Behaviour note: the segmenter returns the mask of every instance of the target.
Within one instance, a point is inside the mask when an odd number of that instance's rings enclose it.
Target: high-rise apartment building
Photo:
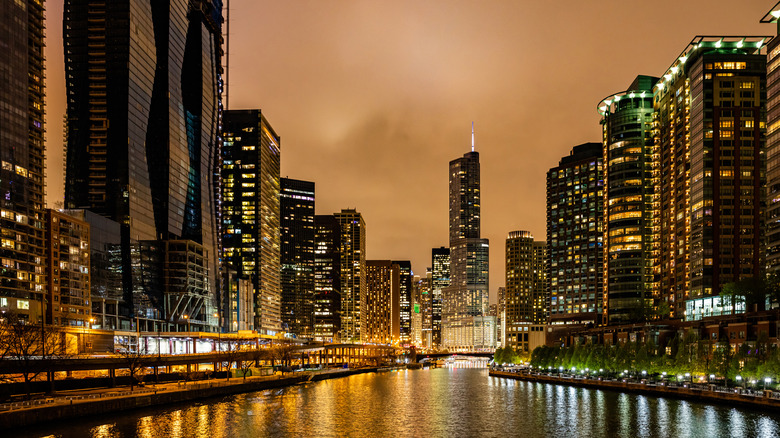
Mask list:
[[[400,292],[400,302],[399,306],[400,318],[400,338],[401,344],[411,342],[412,316],[412,304],[413,280],[414,276],[410,261],[393,261],[392,263],[398,265],[400,270],[399,286]]]
[[[442,320],[442,300],[443,292],[450,284],[450,251],[448,247],[432,248],[432,266],[431,270],[432,280],[431,322],[432,340],[432,346],[441,346]]]
[[[90,275],[90,227],[88,223],[57,210],[47,209],[45,213],[46,222],[47,298],[46,321],[54,325],[86,327],[92,328],[91,322],[95,322],[91,314]]]
[[[547,171],[547,240],[549,244],[549,265],[550,323],[565,323],[575,319],[600,324],[604,306],[603,263],[604,251],[603,244],[603,158],[602,143],[586,143],[573,148],[570,155],[563,157],[557,166]]]
[[[527,231],[514,231],[509,233],[506,242],[506,291],[505,306],[507,335],[511,334],[511,325],[519,322],[538,324],[546,324],[549,312],[549,295],[547,291],[547,247],[546,242],[534,241],[533,235]],[[506,339],[510,344],[512,339]]]
[[[761,22],[775,24],[776,36],[769,41],[767,46],[766,109],[766,182],[765,247],[767,274],[780,274],[780,71],[777,67],[780,63],[780,40],[777,36],[780,32],[780,23],[779,19],[780,11],[775,4],[775,8],[765,15]]]
[[[340,250],[341,262],[341,341],[361,341],[362,315],[362,305],[366,296],[366,273],[365,269],[366,257],[366,224],[361,214],[354,209],[344,209],[339,213],[334,214],[341,227],[341,246]]]
[[[413,305],[413,313],[419,312],[421,317],[420,324],[420,341],[419,346],[430,348],[434,346],[433,325],[433,301],[432,270],[428,268],[424,277],[415,276],[415,285],[417,300]]]
[[[662,301],[669,304],[672,316],[689,320],[733,312],[721,303],[719,295],[724,284],[748,277],[758,276],[763,270],[761,251],[763,218],[762,209],[765,174],[764,150],[766,89],[766,50],[764,37],[706,37],[698,36],[686,47],[656,85],[654,99],[654,135],[657,165],[660,176],[657,180],[660,257],[660,293]]]
[[[316,215],[314,219],[315,228],[314,249],[315,254],[314,259],[314,335],[317,340],[334,341],[338,339],[341,328],[341,246],[342,226],[334,215]]]
[[[222,0],[179,0],[167,2],[153,2],[146,0],[66,0],[64,7],[64,41],[67,94],[67,168],[65,194],[67,207],[87,209],[120,223],[122,228],[123,281],[125,317],[147,330],[184,324],[203,330],[214,329],[217,324],[214,314],[219,286],[217,202],[216,195],[220,143],[219,132],[221,76]],[[174,280],[163,278],[169,273],[179,278],[186,273],[163,269],[165,244],[167,240],[192,242],[201,246],[203,266],[197,268],[205,273],[203,287],[165,290]]]
[[[254,295],[254,329],[264,334],[274,334],[282,329],[280,274],[280,139],[260,110],[230,110],[224,112],[223,133],[224,138],[222,176],[222,241],[224,262],[241,277],[252,280]]]
[[[481,208],[479,153],[475,152],[472,133],[472,151],[449,163],[449,213],[450,285],[443,290],[442,333],[444,346],[456,346],[468,349],[468,345],[473,345],[474,338],[469,335],[461,336],[465,332],[462,327],[473,327],[473,317],[486,315],[488,310],[489,240],[480,238]]]
[[[400,342],[400,280],[401,270],[398,264],[388,260],[367,260],[365,264],[366,280],[366,297],[361,303],[361,341],[365,343],[375,343],[388,344]]]
[[[653,87],[659,78],[639,75],[625,91],[611,95],[603,100],[599,106],[603,134],[604,180],[604,270],[603,279],[606,296],[602,309],[606,323],[613,324],[634,321],[642,318],[644,309],[653,307],[659,292],[657,259],[660,249],[656,234],[660,230],[656,214],[660,194],[654,191],[660,177],[658,165],[654,160],[658,156],[653,136]]]
[[[32,323],[39,323],[43,317],[45,323],[52,323],[44,315],[52,304],[45,302],[46,290],[44,228],[44,38],[44,2],[39,0],[4,1],[0,24],[0,45],[3,49],[0,57],[3,85],[0,91],[0,189],[0,224],[2,268],[0,275],[0,308],[15,312]]]
[[[280,232],[281,248],[280,252],[282,321],[290,332],[307,337],[312,336],[314,331],[314,248],[315,184],[311,182],[282,178],[280,197]]]

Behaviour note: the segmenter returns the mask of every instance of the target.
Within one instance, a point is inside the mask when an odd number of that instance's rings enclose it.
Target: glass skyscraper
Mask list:
[[[341,227],[341,246],[340,251],[341,263],[340,267],[341,271],[341,340],[345,342],[361,340],[361,330],[363,326],[362,317],[362,304],[366,298],[367,291],[366,286],[366,224],[361,214],[353,209],[345,209],[338,213],[333,214]]]
[[[254,329],[265,334],[274,334],[282,329],[281,311],[280,262],[280,138],[259,110],[229,110],[224,113],[224,135],[222,177],[222,241],[224,262],[241,277],[251,279],[254,291]]]
[[[46,283],[44,269],[45,264],[43,195],[44,159],[44,2],[39,0],[4,1],[0,18],[0,45],[4,48],[0,59],[0,75],[4,83],[0,90],[0,198],[0,255],[3,259],[0,274],[0,307],[17,312],[32,323],[38,323],[45,312],[50,311],[44,301]]]
[[[287,325],[289,332],[311,338],[314,331],[314,249],[315,183],[285,178],[281,178],[280,207],[280,233],[281,245],[280,249],[282,322]]]
[[[641,320],[645,309],[652,309],[659,298],[657,258],[660,250],[656,235],[659,229],[655,206],[660,196],[655,190],[660,174],[654,159],[658,153],[653,136],[653,87],[659,78],[639,75],[625,91],[611,95],[600,102],[599,111],[602,116],[604,169],[604,236],[607,251],[604,255],[604,287],[607,294],[603,310],[606,323],[611,324]]]
[[[219,135],[222,39],[222,0],[175,0],[164,2],[145,0],[66,0],[64,7],[64,44],[68,100],[67,117],[68,128],[67,149],[66,202],[69,208],[84,208],[119,222],[122,227],[122,246],[124,303],[131,321],[139,321],[144,329],[153,329],[152,320],[165,320],[168,324],[181,325],[183,320],[203,329],[215,326],[218,320],[213,316],[219,286],[217,202],[216,177],[219,166]],[[166,290],[164,263],[172,260],[165,250],[167,240],[195,242],[206,272],[205,284],[195,289]]]

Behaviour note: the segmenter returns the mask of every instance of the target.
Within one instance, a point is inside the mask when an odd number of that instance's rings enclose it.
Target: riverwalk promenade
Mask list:
[[[218,397],[241,393],[286,387],[292,385],[378,371],[377,366],[352,369],[337,369],[288,373],[283,376],[279,374],[270,376],[234,377],[229,380],[224,379],[188,382],[176,382],[136,387],[132,392],[129,387],[102,388],[59,392],[54,396],[38,400],[4,404],[0,406],[0,431],[51,421],[98,415],[140,408],[168,405],[212,397]]]
[[[670,384],[666,382],[634,381],[626,379],[606,379],[591,377],[537,373],[521,370],[517,372],[500,371],[492,369],[488,372],[490,376],[526,381],[588,388],[593,389],[603,389],[647,395],[688,399],[703,402],[734,404],[758,408],[773,409],[780,409],[780,393],[772,391],[753,391],[740,388],[727,388],[714,385],[706,385]]]

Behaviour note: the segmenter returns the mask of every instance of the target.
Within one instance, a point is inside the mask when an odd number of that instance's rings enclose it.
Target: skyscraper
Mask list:
[[[432,267],[431,271],[432,277],[432,312],[431,316],[432,346],[437,346],[441,345],[442,310],[442,298],[443,292],[450,284],[450,251],[448,247],[432,248]]]
[[[334,340],[338,338],[341,327],[341,225],[334,215],[316,215],[315,220],[314,257],[314,320],[315,340]]]
[[[777,17],[780,16],[780,10],[774,8],[760,21],[764,23],[773,23],[776,36],[770,40],[767,47],[766,108],[766,161],[766,206],[765,223],[766,259],[767,273],[774,274],[780,273],[780,128],[780,79],[780,71],[776,68],[780,60],[780,51],[777,50],[780,45],[780,40],[777,36],[780,32],[780,22]]]
[[[273,334],[281,330],[280,250],[280,139],[260,110],[225,110],[223,129],[224,133],[222,183],[223,187],[222,196],[222,241],[224,262],[241,276],[252,280],[254,292],[254,329],[265,334]]]
[[[341,246],[340,250],[341,262],[341,341],[361,341],[361,318],[362,304],[366,296],[366,271],[365,273],[366,224],[361,214],[354,209],[344,209],[339,213],[333,214],[341,227]]]
[[[281,215],[280,219],[281,245],[280,259],[281,267],[281,288],[282,322],[287,325],[290,332],[307,337],[313,335],[314,323],[314,240],[315,184],[311,182],[281,178],[280,209]]]
[[[365,343],[377,343],[388,344],[400,341],[400,280],[401,270],[398,264],[387,260],[367,260],[365,264],[366,280],[366,297],[361,303],[361,341]]]
[[[522,346],[524,333],[528,330],[528,324],[538,325],[547,323],[550,301],[547,286],[547,265],[548,259],[546,242],[534,241],[533,235],[527,231],[514,231],[509,233],[506,242],[506,295],[505,300],[506,306],[505,313],[506,317],[504,338],[506,346],[517,348]]]
[[[669,305],[673,316],[690,320],[732,312],[731,307],[722,303],[719,296],[723,285],[740,279],[759,276],[763,269],[761,253],[763,216],[761,208],[765,181],[764,145],[766,92],[766,37],[698,37],[692,40],[657,83],[654,98],[654,138],[657,149],[656,164],[660,173],[656,187],[659,194],[660,292],[663,302]]]
[[[38,323],[49,307],[44,305],[46,282],[44,271],[45,267],[43,186],[44,168],[44,1],[32,0],[4,2],[0,23],[0,45],[4,49],[0,61],[3,83],[0,93],[0,201],[0,223],[2,266],[0,277],[0,301],[3,307],[17,312],[32,323]]]
[[[443,292],[442,328],[444,345],[466,348],[473,344],[474,339],[467,328],[474,326],[472,317],[487,315],[488,306],[489,244],[487,239],[480,238],[481,207],[479,154],[475,152],[472,132],[472,151],[449,163],[449,215],[450,263],[451,283]]]
[[[412,307],[413,275],[412,267],[410,261],[393,261],[392,263],[398,265],[400,270],[399,283],[400,302],[399,306],[400,318],[400,339],[401,343],[407,343],[411,341]]]
[[[180,324],[183,318],[199,329],[208,329],[218,323],[213,316],[219,284],[216,175],[219,165],[219,131],[221,75],[222,0],[181,0],[166,2],[142,0],[66,0],[64,10],[65,65],[68,98],[67,119],[67,170],[65,191],[67,207],[88,209],[120,223],[122,228],[123,290],[127,316],[140,322],[144,329],[153,329],[153,320],[165,319],[168,324]],[[166,259],[165,244],[166,240],[194,242],[202,256],[205,285],[173,291],[165,289],[167,272],[162,266]]]
[[[600,102],[599,111],[602,116],[603,144],[603,157],[607,164],[604,169],[604,272],[605,303],[602,310],[608,324],[632,321],[640,317],[644,307],[652,307],[659,297],[659,276],[657,260],[660,249],[656,233],[660,231],[655,208],[660,195],[655,189],[660,177],[659,169],[654,161],[657,151],[653,136],[653,87],[659,78],[638,75],[626,91],[611,95]],[[553,304],[553,313],[561,307]]]
[[[557,166],[547,171],[547,240],[549,244],[549,265],[550,312],[551,322],[567,322],[573,319],[600,324],[604,306],[603,267],[603,244],[603,152],[601,143],[587,143],[574,147],[570,155],[562,158]]]

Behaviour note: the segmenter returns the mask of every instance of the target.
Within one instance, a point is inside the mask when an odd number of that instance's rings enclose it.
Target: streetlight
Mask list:
[[[764,381],[764,387],[765,391],[767,387],[767,384],[771,384],[772,379],[770,378],[765,378]]]

